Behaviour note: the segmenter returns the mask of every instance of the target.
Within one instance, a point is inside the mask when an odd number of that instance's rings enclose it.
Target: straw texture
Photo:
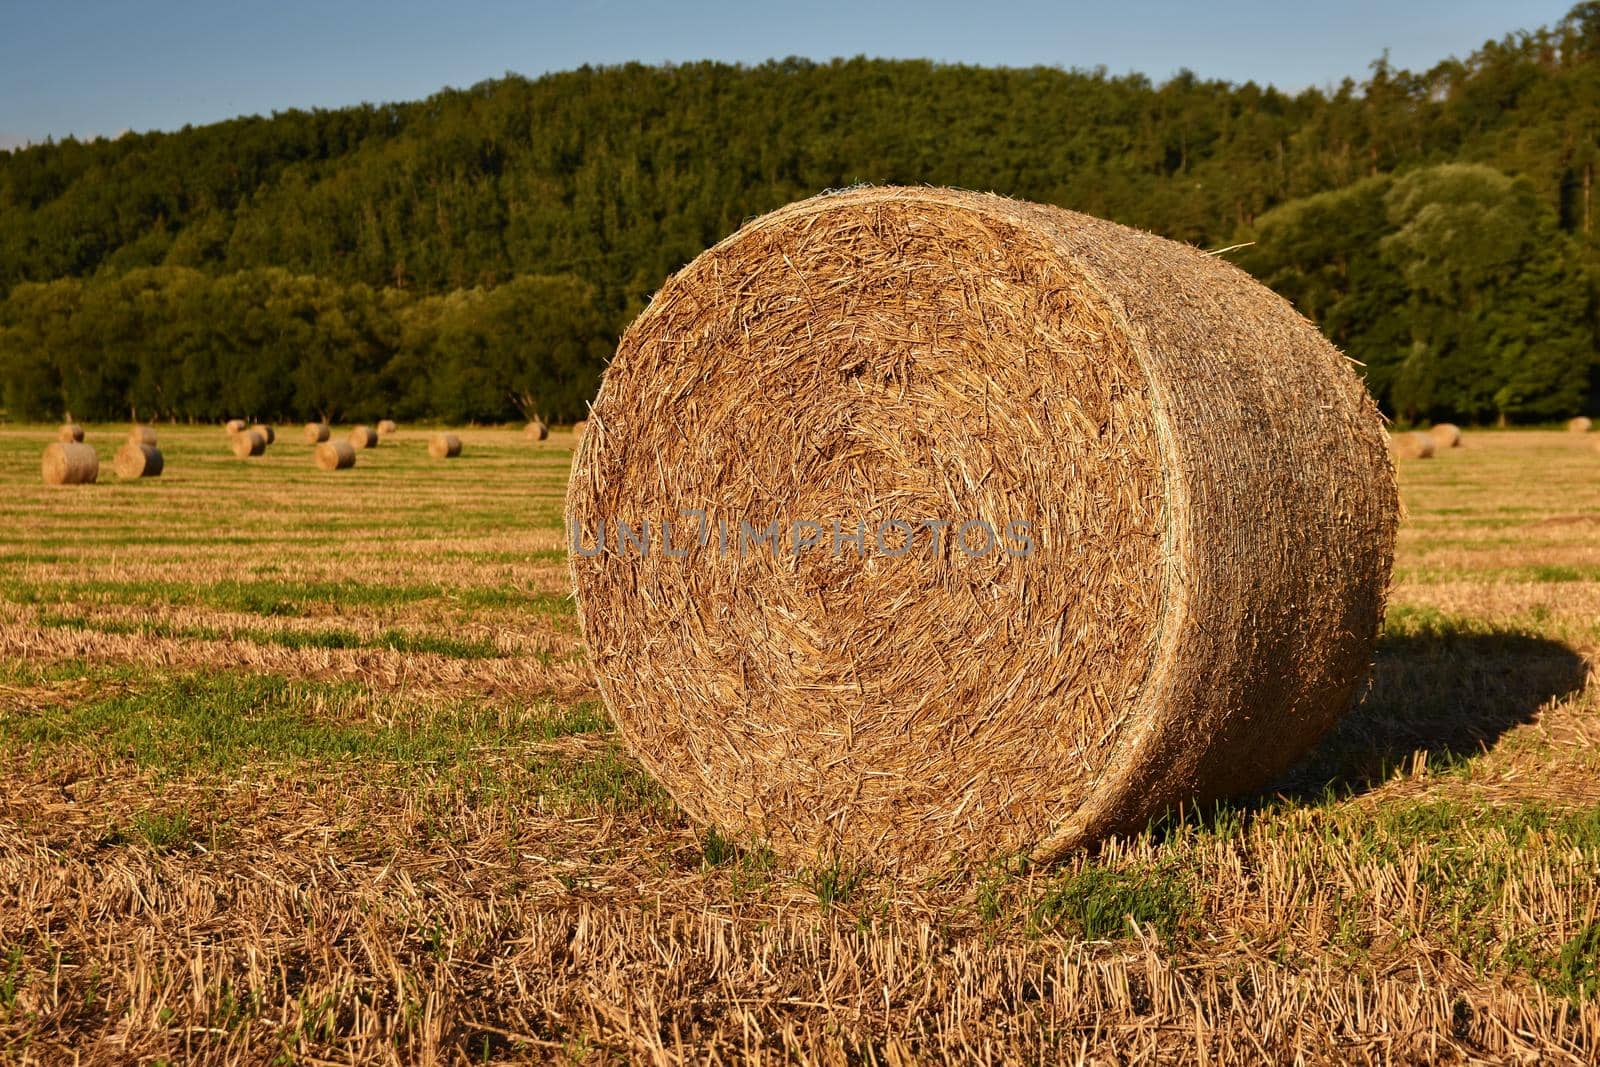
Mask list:
[[[1435,438],[1430,433],[1414,432],[1407,432],[1393,435],[1389,439],[1389,450],[1394,457],[1400,459],[1428,459],[1434,456],[1436,448]]]
[[[79,424],[68,423],[60,426],[57,432],[57,440],[61,442],[75,443],[84,441],[84,430]]]
[[[358,425],[351,430],[348,439],[355,448],[359,449],[376,447],[379,439],[378,435],[373,429],[365,425]]]
[[[568,527],[591,546],[598,522],[672,520],[677,559],[610,545],[600,556],[569,555],[579,614],[603,694],[627,744],[692,815],[804,861],[834,849],[910,871],[1027,849],[1042,860],[1142,824],[1170,804],[1258,787],[1304,752],[1347,708],[1371,661],[1392,559],[1398,501],[1381,418],[1346,360],[1285,302],[1229,264],[1191,248],[1068,211],[953,190],[876,188],[815,197],[754,221],[673,276],[622,338],[576,452],[567,501]],[[721,552],[717,525],[836,521],[844,532],[890,519],[1031,523],[1034,554],[974,556],[923,526],[904,556],[822,550]],[[705,509],[709,537],[697,538],[682,509]]]
[[[247,428],[247,423],[241,419],[230,419],[225,424],[225,428],[228,433],[232,434],[241,432]]]
[[[1438,449],[1446,449],[1459,447],[1462,439],[1462,432],[1457,425],[1447,423],[1433,425],[1429,433]]]
[[[317,444],[330,440],[331,430],[327,423],[306,423],[303,433],[306,443]]]
[[[398,428],[396,423],[391,420],[386,419],[378,421],[376,429],[380,437],[385,437],[396,433]]]
[[[537,441],[542,441],[548,438],[549,434],[548,426],[541,420],[536,419],[527,423],[524,432],[527,437]]]
[[[45,483],[51,485],[78,484],[92,483],[96,481],[99,467],[97,455],[93,447],[87,444],[71,442],[57,442],[49,445],[44,451],[42,459],[42,475]]]
[[[435,458],[454,458],[459,456],[461,452],[461,440],[457,434],[444,432],[433,435],[429,442],[428,449],[430,455]]]
[[[1586,416],[1579,416],[1570,420],[1567,424],[1567,429],[1572,432],[1588,433],[1592,428],[1592,420]]]
[[[164,458],[157,447],[130,440],[123,444],[114,457],[114,468],[119,477],[131,479],[160,476],[164,468]]]
[[[325,442],[317,445],[314,451],[314,461],[317,467],[323,470],[347,469],[354,466],[356,459],[356,448],[349,441],[341,440]]]
[[[249,429],[229,435],[230,447],[235,457],[244,458],[259,456],[264,453],[266,446],[266,438],[258,430]]]

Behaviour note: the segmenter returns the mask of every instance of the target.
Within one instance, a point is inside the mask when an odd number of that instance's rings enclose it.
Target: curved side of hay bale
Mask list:
[[[691,814],[803,860],[834,848],[912,871],[1027,849],[1040,860],[1138,826],[1173,803],[1256,788],[1302,755],[1348,707],[1371,662],[1392,562],[1398,501],[1381,418],[1348,362],[1292,307],[1238,269],[1198,250],[1073,212],[947,189],[862,189],[807,200],[754,221],[671,277],[622,338],[592,411],[607,431],[580,440],[567,497],[573,587],[601,690],[627,744]],[[777,535],[784,549],[720,552],[717,529],[803,521],[866,532],[867,550],[800,552],[798,528]],[[604,554],[588,555],[599,523],[668,521],[683,557],[636,553],[609,532]],[[1025,520],[1029,533],[984,556],[958,527],[976,519],[1005,532]],[[903,553],[887,519],[947,522],[949,537],[926,526]],[[704,509],[713,531],[699,540],[681,530],[684,509]]]
[[[459,456],[461,452],[461,440],[457,434],[445,432],[434,434],[429,442],[428,449],[430,456],[437,458],[454,458]]]
[[[587,420],[579,420],[573,424],[573,432],[575,436],[580,438],[583,436],[587,426]]]
[[[57,441],[69,443],[81,443],[84,439],[84,430],[80,425],[73,423],[60,425],[57,431]]]
[[[304,428],[304,437],[307,444],[318,444],[329,440],[331,435],[331,429],[327,423],[307,423]]]
[[[1430,430],[1429,434],[1438,448],[1445,449],[1459,447],[1462,439],[1462,432],[1457,425],[1449,423],[1435,424]]]
[[[72,442],[57,442],[49,445],[44,451],[42,459],[42,474],[44,482],[49,485],[88,484],[96,481],[99,467],[97,455],[93,447],[87,444]]]
[[[351,430],[348,439],[355,448],[359,449],[375,447],[378,442],[378,435],[373,429],[365,425],[358,425]]]
[[[1390,436],[1388,446],[1391,455],[1399,459],[1424,459],[1433,458],[1435,451],[1435,440],[1430,434],[1418,432],[1408,432]]]
[[[160,476],[164,468],[164,458],[158,447],[131,440],[124,443],[114,457],[114,469],[120,477],[130,479]]]
[[[267,446],[274,444],[276,439],[275,430],[271,425],[259,424],[250,426],[250,430],[261,434]]]
[[[158,444],[156,432],[151,426],[136,425],[131,428],[128,440],[153,446]]]
[[[396,433],[398,428],[396,423],[391,420],[386,419],[378,421],[376,429],[380,437],[388,436]]]
[[[541,420],[535,419],[526,424],[524,431],[525,436],[536,441],[542,441],[548,438],[549,434],[548,426]]]
[[[241,419],[229,419],[225,424],[225,430],[230,434],[241,432],[247,428],[247,423]]]
[[[348,441],[340,440],[323,442],[317,445],[314,451],[314,461],[317,467],[323,470],[334,470],[350,468],[356,463],[356,447]]]
[[[1586,416],[1578,416],[1568,421],[1567,428],[1569,432],[1588,433],[1592,428],[1592,420]]]
[[[245,430],[240,432],[230,435],[230,447],[234,455],[239,458],[257,457],[263,454],[266,447],[266,439],[261,433],[255,430]]]

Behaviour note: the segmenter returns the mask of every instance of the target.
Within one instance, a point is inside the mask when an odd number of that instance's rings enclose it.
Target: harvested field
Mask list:
[[[0,1060],[19,1062],[962,1062],[1595,1062],[1600,1053],[1600,477],[1588,438],[1563,432],[1487,433],[1399,471],[1404,510],[1388,621],[1366,703],[1270,792],[1172,818],[1052,868],[1013,859],[910,881],[827,858],[791,866],[689,821],[622,746],[595,692],[567,589],[561,512],[574,435],[560,430],[536,450],[518,430],[459,429],[460,458],[435,462],[420,437],[363,453],[359,465],[332,478],[296,450],[272,450],[244,465],[217,447],[216,428],[161,427],[162,477],[52,489],[39,483],[40,450],[55,426],[0,427]],[[120,427],[89,425],[89,440],[119,440]]]

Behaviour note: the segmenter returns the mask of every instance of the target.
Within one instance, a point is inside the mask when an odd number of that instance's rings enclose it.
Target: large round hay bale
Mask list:
[[[576,603],[599,686],[626,743],[692,815],[806,862],[835,849],[908,871],[1027,850],[1042,860],[1145,823],[1170,805],[1256,789],[1290,766],[1346,711],[1371,662],[1392,561],[1398,501],[1381,418],[1348,362],[1289,304],[1228,263],[1195,249],[1074,212],[953,190],[876,188],[819,196],[754,221],[671,277],[622,338],[592,411],[607,430],[579,442],[566,502]],[[643,557],[619,524],[651,524]]]
[[[525,436],[536,441],[542,441],[548,438],[549,434],[548,426],[542,420],[534,419],[526,424],[524,432]]]
[[[1392,435],[1389,440],[1389,450],[1394,457],[1400,459],[1428,459],[1434,456],[1436,446],[1434,438],[1430,434],[1418,432],[1408,432]]]
[[[343,440],[319,443],[314,450],[314,461],[317,467],[324,470],[333,470],[351,468],[356,462],[356,448],[351,442]]]
[[[266,445],[270,446],[275,443],[275,430],[271,425],[259,424],[250,426],[250,430],[260,433],[264,438]]]
[[[378,442],[378,435],[373,429],[365,425],[358,425],[351,430],[348,438],[351,444],[358,449],[375,447]]]
[[[130,440],[123,444],[114,457],[114,468],[119,477],[131,479],[160,476],[164,468],[164,457],[157,447]]]
[[[230,434],[241,432],[247,428],[247,423],[241,419],[230,419],[225,424],[226,431]]]
[[[1439,450],[1459,447],[1462,439],[1462,433],[1457,425],[1449,423],[1435,424],[1428,432]]]
[[[1567,429],[1571,432],[1588,433],[1592,428],[1592,420],[1586,416],[1578,416],[1570,420],[1567,424]]]
[[[99,467],[97,455],[93,447],[87,444],[72,442],[57,442],[49,445],[44,451],[42,459],[42,473],[44,482],[50,485],[83,484],[96,482]]]
[[[258,430],[248,429],[243,431],[230,435],[230,446],[235,456],[241,458],[260,456],[264,453],[266,446],[266,438]]]
[[[428,449],[430,455],[435,458],[454,458],[459,456],[461,451],[461,440],[457,434],[445,432],[434,434],[429,442]]]
[[[136,425],[131,428],[128,440],[153,446],[158,444],[156,433],[152,427],[140,425]]]
[[[304,430],[304,437],[306,442],[312,444],[318,444],[329,440],[331,433],[331,429],[328,424],[320,422],[306,423]]]
[[[398,426],[393,420],[385,419],[378,422],[376,428],[377,432],[380,437],[386,437],[397,432]]]
[[[58,427],[57,440],[61,442],[74,443],[81,443],[84,439],[84,430],[80,425],[73,423],[67,423]]]

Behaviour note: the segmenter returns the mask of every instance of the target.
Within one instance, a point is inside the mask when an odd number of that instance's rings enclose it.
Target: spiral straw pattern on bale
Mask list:
[[[591,549],[599,522],[676,520],[673,557],[609,545],[601,556],[570,555],[580,618],[603,695],[627,744],[692,815],[805,861],[835,849],[908,871],[1027,849],[1042,859],[1140,825],[1172,803],[1253,789],[1293,762],[1347,709],[1371,662],[1391,564],[1398,502],[1381,419],[1347,361],[1284,301],[1232,266],[1194,249],[1073,212],[954,190],[880,188],[825,195],[757,219],[671,277],[618,344],[576,455],[566,504],[569,529]],[[723,552],[716,529],[803,521],[878,528],[889,519],[1031,524],[1032,555],[971,555],[924,525],[905,555],[830,549]],[[707,512],[703,539],[683,508]]]
[[[97,481],[99,465],[97,454],[91,445],[72,442],[57,442],[47,446],[43,453],[41,466],[44,483],[51,485],[86,484]]]
[[[428,450],[431,457],[438,458],[454,458],[459,456],[461,451],[461,441],[458,435],[451,433],[437,433],[429,440]]]
[[[350,468],[356,463],[356,447],[350,442],[345,440],[324,442],[317,445],[314,451],[314,461],[316,466],[323,470],[334,470]]]
[[[128,479],[158,477],[164,469],[164,457],[157,447],[130,440],[123,444],[114,457],[114,469],[120,477]]]

